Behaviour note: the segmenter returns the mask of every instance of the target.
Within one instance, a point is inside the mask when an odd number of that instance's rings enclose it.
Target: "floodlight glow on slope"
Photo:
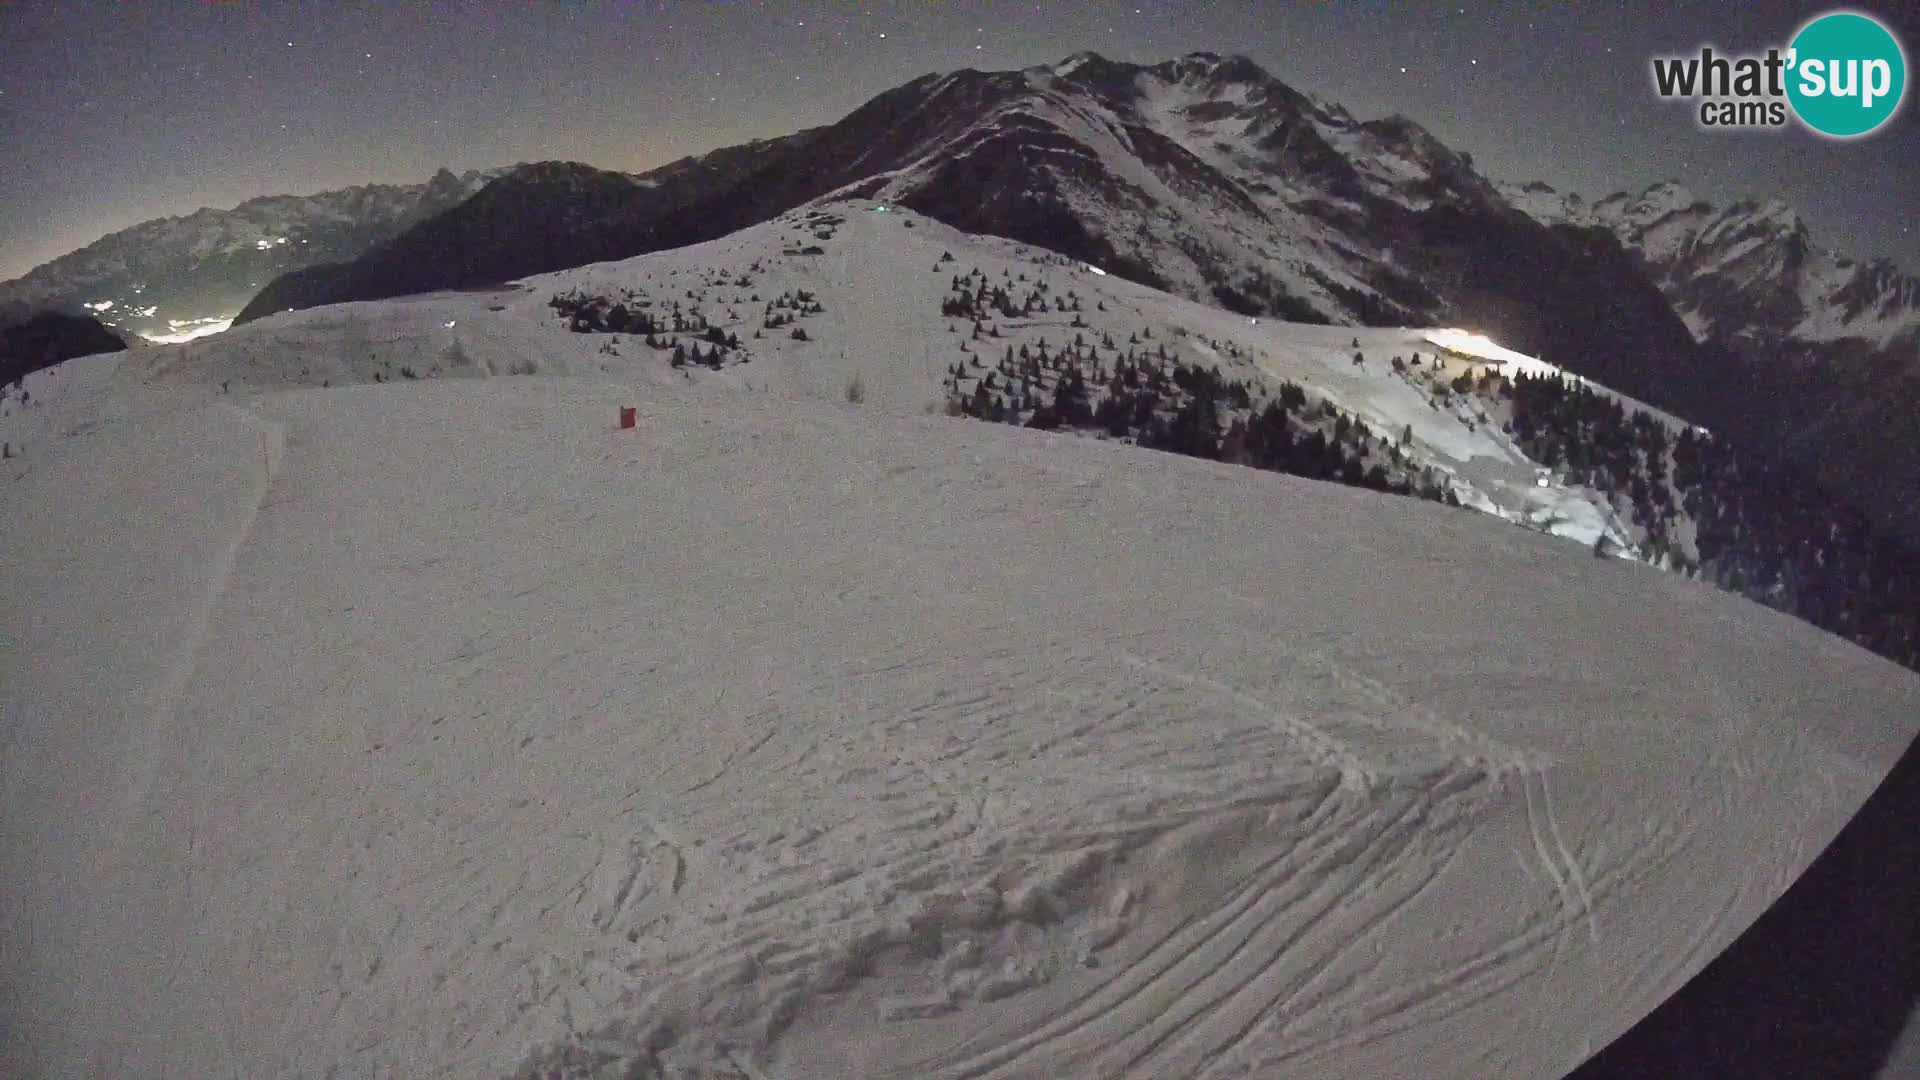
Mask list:
[[[1445,351],[1498,365],[1509,370],[1531,374],[1559,377],[1569,374],[1549,362],[1503,347],[1482,334],[1456,328],[1428,331],[1423,339]],[[1584,383],[1578,376],[1571,376]]]

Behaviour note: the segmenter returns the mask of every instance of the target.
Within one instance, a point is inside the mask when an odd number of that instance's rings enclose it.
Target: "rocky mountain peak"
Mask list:
[[[164,339],[226,325],[255,293],[281,274],[327,261],[351,258],[413,224],[453,208],[498,173],[473,170],[457,175],[444,167],[422,184],[364,184],[307,195],[262,195],[225,209],[203,208],[192,213],[149,220],[109,234],[83,248],[37,267],[16,281],[0,283],[0,310],[92,312],[117,331]]]

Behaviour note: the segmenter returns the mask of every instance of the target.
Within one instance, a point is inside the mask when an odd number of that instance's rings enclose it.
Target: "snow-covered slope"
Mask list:
[[[1143,330],[1169,360],[1213,366],[1270,394],[1290,380],[1391,440],[1411,429],[1400,449],[1417,467],[1434,469],[1464,504],[1590,545],[1603,536],[1624,552],[1634,550],[1634,531],[1603,497],[1529,461],[1501,430],[1503,417],[1468,396],[1447,394],[1442,382],[1491,366],[1437,359],[1434,330],[1319,327],[1243,317],[1176,297],[1019,244],[970,236],[899,208],[855,199],[810,207],[707,245],[532,278],[503,291],[437,294],[387,302],[330,306],[248,324],[210,341],[151,351],[123,371],[129,401],[173,403],[181,393],[230,392],[477,374],[610,374],[838,399],[857,377],[870,406],[908,414],[945,408],[943,380],[950,366],[990,354],[1082,338],[1111,343],[1110,356]],[[550,301],[571,295],[630,300],[634,310],[699,312],[742,342],[716,371],[695,364],[682,373],[635,334],[569,333]],[[940,314],[953,274],[977,271],[1019,289],[1043,285],[1081,299],[1077,314],[1049,311],[998,321],[991,339],[972,339],[968,321]],[[801,292],[817,297],[823,310],[800,320],[809,341],[762,325],[770,304]],[[1391,360],[1423,357],[1426,368],[1396,369]],[[1356,350],[1373,361],[1354,365]]]
[[[116,406],[151,413],[213,398],[290,388],[475,375],[589,374],[840,401],[857,378],[869,407],[905,414],[944,410],[949,368],[989,355],[1081,339],[1104,344],[1112,357],[1131,340],[1174,361],[1212,366],[1270,396],[1290,381],[1391,441],[1414,468],[1430,470],[1467,506],[1588,545],[1603,537],[1624,554],[1636,551],[1636,533],[1619,508],[1558,470],[1542,469],[1513,444],[1500,410],[1470,395],[1449,394],[1445,383],[1492,366],[1439,355],[1435,330],[1322,327],[1244,317],[1176,297],[1024,245],[967,235],[898,207],[852,199],[810,207],[710,244],[532,278],[501,290],[435,294],[385,302],[339,305],[272,317],[209,340],[147,350],[118,370]],[[717,370],[696,363],[678,371],[636,334],[570,333],[551,301],[574,295],[622,300],[663,317],[676,306],[741,339]],[[1015,287],[1077,294],[1080,310],[995,319],[990,339],[973,337],[967,321],[940,314],[954,274],[977,272]],[[41,399],[40,412],[22,411],[24,426],[0,429],[17,455],[38,449],[60,409],[46,391],[68,376],[52,371],[27,385]],[[765,328],[782,297],[815,296],[821,310],[797,320],[809,339],[795,341],[788,326]],[[1624,402],[1677,428],[1681,422],[1625,397]],[[668,338],[699,345],[702,335],[691,332]]]
[[[1426,331],[1354,332],[1257,323],[894,210],[836,203],[696,248],[533,279],[509,288],[277,315],[207,341],[76,361],[33,377],[35,441],[1,473],[0,855],[18,882],[0,903],[7,1075],[191,1075],[1558,1076],[1657,1004],[1757,916],[1848,818],[1916,729],[1920,679],[1775,612],[1471,513],[1085,439],[925,415],[968,334],[938,313],[952,276],[970,269],[1078,294],[1085,330],[1058,313],[994,320],[998,345],[1137,331],[1240,376],[1288,378],[1379,423],[1416,422],[1414,448],[1492,500],[1536,480],[1486,425],[1437,407],[1387,362]],[[586,293],[705,315],[742,340],[710,367],[675,368],[634,334],[574,333],[549,301]]]
[[[1902,1077],[1920,1075],[1920,1007],[1916,1009],[1911,1019],[1904,1029],[1879,1076],[1879,1080],[1898,1080]]]
[[[474,171],[458,176],[444,169],[423,185],[366,185],[305,196],[284,195],[256,198],[226,210],[204,209],[192,214],[153,220],[116,232],[0,286],[0,309],[90,311],[105,324],[158,340],[223,330],[254,293],[284,271],[352,257],[411,224],[452,208],[500,173]]]
[[[1920,690],[1912,676],[1752,605],[1455,511],[1105,445],[936,418],[885,421],[815,402],[521,378],[300,392],[103,428],[6,490],[6,855],[10,1074],[503,1075],[516,1064],[689,1075],[1555,1076],[1654,1005],[1752,919],[1844,821],[1912,730]],[[610,422],[626,402],[642,411],[635,432]]]
[[[652,175],[649,186],[574,163],[547,163],[535,177],[524,171],[352,262],[283,276],[248,303],[240,323],[313,306],[467,288],[715,240],[837,194],[882,199],[966,231],[1028,243],[1195,301],[1248,315],[1345,324],[1470,326],[1672,409],[1669,382],[1697,383],[1699,346],[1643,269],[1615,246],[1553,231],[1509,206],[1469,161],[1405,118],[1364,121],[1286,85],[1244,57],[1197,53],[1152,66],[1116,62],[1090,53],[1026,70],[930,74],[880,94],[831,125],[710,154]]]
[[[1427,330],[1364,330],[1278,324],[1268,332],[1267,357],[1260,366],[1272,376],[1302,383],[1371,427],[1391,435],[1409,433],[1403,449],[1415,460],[1447,475],[1452,492],[1468,507],[1590,546],[1604,538],[1611,549],[1634,555],[1637,538],[1632,525],[1606,497],[1528,458],[1503,427],[1502,411],[1475,395],[1445,393],[1444,385],[1463,374],[1491,368],[1440,354],[1431,341],[1437,335]],[[1423,358],[1420,368],[1395,369],[1390,360]],[[1662,416],[1644,404],[1622,398],[1632,408]],[[1371,361],[1356,365],[1350,359],[1356,351]]]
[[[1538,183],[1503,188],[1514,205],[1542,222],[1599,226],[1611,231],[1642,264],[1695,337],[1714,346],[1711,364],[1666,378],[1670,391],[1703,418],[1752,445],[1776,447],[1911,541],[1920,534],[1920,379],[1920,281],[1885,260],[1860,261],[1816,244],[1799,215],[1778,200],[1748,201],[1717,209],[1673,183],[1657,184],[1638,195],[1621,193],[1590,203]]]

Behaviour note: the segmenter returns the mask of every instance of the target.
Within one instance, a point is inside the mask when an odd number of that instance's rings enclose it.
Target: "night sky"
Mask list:
[[[1703,42],[1742,52],[1780,44],[1823,4],[1661,3],[1636,16],[1615,3],[1524,5],[1234,2],[1036,3],[919,0],[897,3],[219,3],[0,3],[0,280],[145,218],[232,205],[260,193],[305,193],[370,181],[419,182],[443,164],[458,169],[562,158],[634,172],[715,147],[833,121],[875,94],[932,70],[1020,68],[1091,49],[1117,59],[1153,62],[1196,50],[1247,54],[1284,81],[1369,117],[1406,113],[1499,179],[1539,179],[1592,196],[1672,177],[1714,201],[1774,194],[1798,207],[1821,241],[1858,255],[1888,255],[1920,273],[1920,122],[1911,100],[1889,127],[1854,143],[1826,142],[1800,129],[1727,135],[1698,131],[1688,105],[1655,99],[1646,69],[1650,55],[1694,53]],[[1888,21],[1913,55],[1920,51],[1920,18],[1884,2],[1852,5]]]

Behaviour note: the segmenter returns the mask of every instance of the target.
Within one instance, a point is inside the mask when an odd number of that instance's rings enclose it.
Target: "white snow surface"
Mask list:
[[[1454,328],[1444,328],[1432,331],[1424,336],[1426,341],[1443,349],[1472,359],[1485,360],[1500,367],[1533,375],[1545,375],[1561,377],[1564,373],[1532,356],[1503,347],[1483,335]]]
[[[10,870],[0,915],[0,1076],[1118,1076],[1549,1077],[1562,1074],[1658,1004],[1764,911],[1841,827],[1916,731],[1920,678],[1810,627],[1732,596],[1458,510],[1086,439],[920,415],[955,347],[935,313],[950,272],[1042,266],[1015,245],[963,237],[905,214],[851,214],[820,259],[777,260],[784,222],[693,249],[532,279],[518,289],[319,309],[251,324],[211,340],[85,359],[35,377],[34,404],[0,421],[30,452],[0,468],[0,858]],[[1480,491],[1531,468],[1483,426],[1443,420],[1385,358],[1427,333],[1258,325],[1075,267],[1043,270],[1161,341],[1238,343],[1224,369],[1298,380],[1347,407],[1420,420],[1415,443]],[[819,288],[811,343],[769,333],[751,363],[689,378],[644,348],[609,357],[553,320],[545,299],[570,286],[669,290],[761,260],[755,292]],[[367,383],[385,363],[419,367],[421,382]],[[869,383],[865,405],[839,399],[853,372]]]
[[[1897,1040],[1887,1060],[1877,1075],[1880,1080],[1895,1080],[1920,1075],[1920,1008],[1916,1008]]]
[[[1436,337],[1457,347],[1468,341],[1455,330],[1367,329],[1274,324],[1261,369],[1268,374],[1302,383],[1390,439],[1411,428],[1410,457],[1445,474],[1455,495],[1468,507],[1589,546],[1604,536],[1624,553],[1635,550],[1634,530],[1603,495],[1533,462],[1500,427],[1501,421],[1476,398],[1453,396],[1441,405],[1430,384]],[[1526,359],[1525,369],[1534,374],[1557,374],[1560,369],[1490,343],[1479,352]],[[1514,361],[1477,365],[1452,358],[1443,378],[1450,380],[1459,372],[1516,365]],[[1417,354],[1425,368],[1397,374],[1390,365],[1392,356],[1410,360]],[[1678,422],[1622,395],[1622,403],[1672,423]],[[1356,367],[1350,358],[1358,350],[1367,360]]]

